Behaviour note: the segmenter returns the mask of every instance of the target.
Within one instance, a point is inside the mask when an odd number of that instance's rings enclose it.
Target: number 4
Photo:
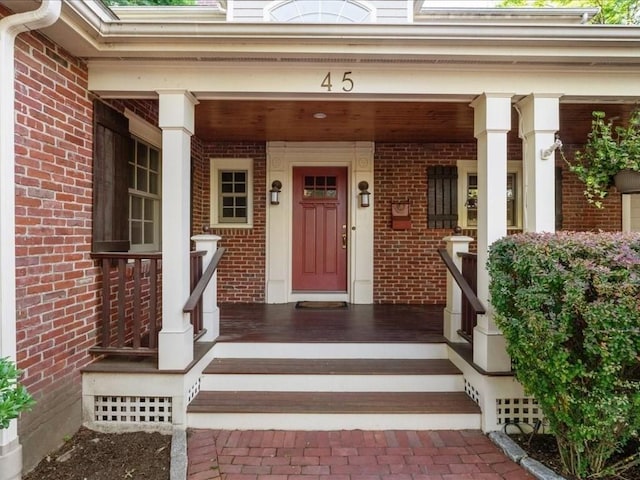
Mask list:
[[[331,78],[331,74],[329,71],[324,78],[321,84],[321,86],[325,88],[330,92],[332,88]]]

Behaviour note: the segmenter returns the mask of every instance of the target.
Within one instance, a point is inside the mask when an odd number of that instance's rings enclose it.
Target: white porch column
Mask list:
[[[453,278],[450,272],[447,271],[447,281],[446,285],[447,297],[447,301],[444,313],[444,335],[450,342],[466,342],[457,333],[461,328],[461,308],[462,294],[460,288]],[[459,271],[462,271],[462,259],[457,253],[467,253],[469,250],[469,244],[473,241],[472,237],[460,235],[447,236],[443,239],[446,243],[446,249]]]
[[[220,314],[217,302],[217,272],[215,272],[203,294],[203,325],[207,332],[199,339],[202,341],[213,341],[220,335]],[[217,250],[217,245],[221,238],[217,235],[202,234],[191,237],[195,244],[196,251],[205,251],[207,252],[203,259],[203,272],[207,268]]]
[[[194,129],[194,110],[197,100],[187,91],[159,91],[159,125],[162,130],[162,240],[163,247],[162,274],[163,293],[162,297],[163,325],[159,335],[159,356],[158,365],[160,370],[177,370],[185,368],[193,359],[193,329],[188,316],[182,310],[190,294],[189,276],[190,272],[190,172],[191,139]]]
[[[520,116],[520,129],[519,136],[523,139],[524,230],[531,232],[555,232],[555,135],[559,128],[559,95],[555,94],[551,95],[532,94],[519,101],[516,106]]]
[[[477,139],[478,187],[478,249],[477,296],[487,310],[486,315],[478,315],[478,322],[474,332],[474,362],[486,371],[510,371],[510,359],[506,352],[504,338],[492,319],[492,311],[489,301],[489,276],[486,267],[489,246],[496,240],[505,236],[507,232],[506,215],[507,135],[511,125],[511,94],[493,94],[485,93],[470,104],[474,109],[474,135]]]

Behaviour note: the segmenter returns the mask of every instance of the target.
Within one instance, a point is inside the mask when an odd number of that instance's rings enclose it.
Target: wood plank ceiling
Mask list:
[[[473,109],[466,103],[457,102],[319,101],[235,100],[205,100],[196,106],[196,136],[207,142],[319,141],[364,141],[408,143],[458,143],[475,142],[473,135]],[[560,104],[560,137],[565,144],[581,144],[586,140],[591,124],[591,111],[602,110],[612,117],[626,118],[633,105],[611,104]],[[514,109],[512,113],[512,129],[509,135],[511,140],[517,138],[518,116]],[[317,113],[325,114],[325,118],[314,118]]]

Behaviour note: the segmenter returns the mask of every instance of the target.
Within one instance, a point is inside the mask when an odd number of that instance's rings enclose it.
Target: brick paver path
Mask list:
[[[480,431],[258,431],[190,430],[188,442],[188,480],[368,480],[522,480],[534,478],[509,459]]]

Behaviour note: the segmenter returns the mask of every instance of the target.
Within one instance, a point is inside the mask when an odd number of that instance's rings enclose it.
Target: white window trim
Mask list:
[[[253,228],[253,192],[254,188],[253,177],[253,158],[210,158],[210,226],[214,228],[221,228],[244,229]],[[247,223],[238,223],[220,222],[218,205],[219,193],[219,172],[222,170],[247,170]]]
[[[161,235],[162,230],[161,225],[162,220],[161,216],[162,196],[162,133],[161,129],[151,124],[129,109],[125,109],[124,113],[125,117],[129,119],[129,131],[132,136],[158,149],[160,154],[160,176],[159,180],[160,184],[160,198],[156,205],[154,214],[158,221],[154,226],[154,236],[157,240],[151,247],[147,244],[141,245],[131,244],[129,252],[139,252],[160,251],[162,246]],[[128,215],[130,218],[130,211]]]
[[[622,194],[622,232],[640,232],[640,195],[632,194]]]
[[[467,210],[465,206],[466,200],[468,174],[478,174],[477,161],[469,160],[457,160],[458,178],[458,221],[461,228],[472,230],[476,230],[478,226],[467,226]],[[523,228],[523,167],[521,161],[507,161],[507,174],[516,174],[516,225],[507,227],[508,230],[519,230]]]
[[[132,135],[148,143],[161,151],[162,149],[162,130],[149,123],[141,117],[128,109],[125,109],[124,115],[129,119],[129,130]]]

